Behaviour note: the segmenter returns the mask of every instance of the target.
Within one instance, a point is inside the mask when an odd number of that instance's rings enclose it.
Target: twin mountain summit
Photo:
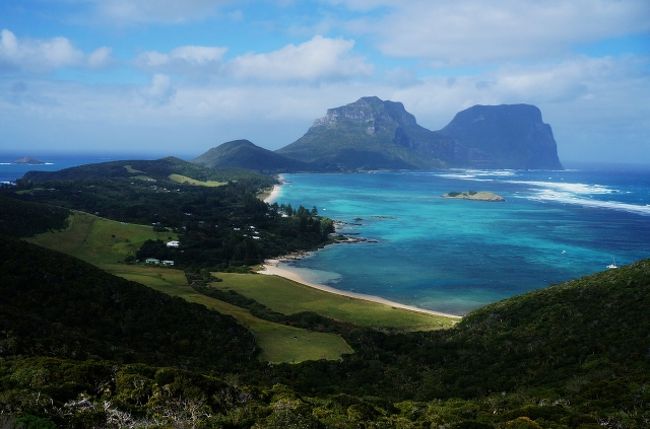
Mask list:
[[[305,134],[294,142],[275,151],[264,149],[247,140],[235,140],[210,149],[193,161],[208,167],[237,167],[269,172],[372,170],[377,169],[483,168],[534,169],[562,169],[551,127],[543,122],[540,110],[535,106],[524,104],[502,105],[477,105],[457,113],[450,123],[438,131],[433,131],[419,125],[413,115],[406,111],[402,103],[382,100],[374,97],[365,97],[345,106],[329,109],[324,117],[317,119]]]

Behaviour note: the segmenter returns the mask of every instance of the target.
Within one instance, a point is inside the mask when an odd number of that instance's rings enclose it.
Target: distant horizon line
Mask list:
[[[172,156],[188,161],[197,157],[201,154],[181,154],[165,152],[139,152],[99,151],[95,152],[69,151],[52,152],[33,150],[22,152],[8,152],[0,151],[0,163],[7,163],[23,157],[27,157],[34,158],[41,161],[48,162],[48,157],[52,159],[66,159],[67,157],[80,158],[90,158],[89,160],[100,162],[104,161],[137,160],[150,160],[159,159]],[[600,166],[605,167],[609,166],[650,167],[650,162],[618,161],[606,160],[561,160],[563,167],[573,167],[586,166],[593,167]],[[488,170],[514,170],[512,169],[485,169]]]

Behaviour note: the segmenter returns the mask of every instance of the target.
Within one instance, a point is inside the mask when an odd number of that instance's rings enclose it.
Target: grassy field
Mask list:
[[[130,165],[124,165],[124,167],[128,173],[133,174],[143,174],[144,172],[140,170],[138,170],[134,168]]]
[[[178,174],[170,174],[169,179],[175,182],[182,184],[187,184],[196,186],[213,187],[217,187],[222,186],[228,184],[225,182],[214,181],[210,180],[206,181],[202,181],[185,176]]]
[[[72,255],[95,265],[113,274],[142,284],[167,294],[180,297],[190,302],[198,303],[221,313],[233,316],[243,325],[250,329],[256,337],[257,343],[263,351],[261,358],[273,362],[297,362],[320,359],[339,359],[342,354],[354,352],[343,338],[335,334],[315,332],[267,321],[254,316],[247,310],[198,293],[188,286],[183,271],[165,268],[136,265],[128,265],[122,263],[127,256],[133,255],[143,242],[149,239],[160,239],[165,240],[178,237],[170,232],[154,232],[150,226],[122,223],[83,213],[76,212],[70,217],[68,229],[41,234],[27,240],[39,245]]]
[[[184,273],[180,270],[139,265],[127,265],[122,263],[126,257],[133,254],[148,239],[170,240],[178,237],[170,232],[154,232],[150,226],[122,223],[79,212],[75,212],[70,218],[69,226],[66,230],[44,233],[28,239],[33,243],[69,254],[91,263],[111,273],[140,283],[167,294],[180,297],[190,302],[198,303],[221,313],[231,315],[253,332],[263,352],[261,358],[273,362],[298,362],[317,359],[339,359],[342,355],[354,352],[341,336],[335,334],[315,332],[268,321],[255,317],[246,309],[197,293],[187,285]],[[250,274],[217,273],[223,282],[213,283],[216,287],[234,290],[282,313],[291,314],[302,311],[313,311],[324,316],[362,326],[393,328],[407,330],[428,330],[451,326],[453,320],[397,309],[388,306],[325,293],[279,277]]]
[[[454,319],[395,308],[387,305],[347,297],[324,292],[278,276],[254,274],[214,273],[223,282],[214,282],[211,286],[224,290],[233,290],[262,304],[276,311],[287,315],[305,311],[311,311],[333,319],[354,324],[358,326],[381,328],[391,328],[410,331],[421,330],[432,330],[450,327],[456,322]]]
[[[343,338],[336,334],[315,332],[299,328],[292,327],[260,319],[252,315],[248,310],[198,293],[188,286],[183,272],[179,270],[143,266],[139,265],[124,265],[120,264],[104,267],[110,272],[121,277],[143,284],[161,292],[174,296],[181,297],[187,301],[200,304],[224,314],[230,315],[252,331],[256,338],[258,344],[263,351],[261,358],[267,361],[276,363],[283,362],[295,363],[307,360],[330,359],[339,359],[342,354],[354,352]]]
[[[123,262],[126,257],[134,255],[137,250],[145,241],[150,239],[154,240],[159,239],[164,241],[178,238],[174,232],[155,232],[151,226],[124,223],[110,220],[81,212],[74,212],[69,219],[69,227],[61,231],[43,233],[28,239],[30,242],[71,255],[103,268],[103,265]]]

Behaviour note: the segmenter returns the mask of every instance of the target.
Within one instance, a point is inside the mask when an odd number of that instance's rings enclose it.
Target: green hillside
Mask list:
[[[311,242],[304,237],[322,237],[322,218],[302,207],[284,219],[255,197],[261,182],[242,178],[219,187],[174,184],[180,189],[157,185],[168,178],[131,161],[118,178],[55,180],[2,189],[10,198],[0,197],[0,227],[3,232],[0,248],[0,425],[32,427],[379,428],[577,428],[647,428],[650,414],[650,259],[515,297],[476,310],[448,329],[428,330],[426,321],[329,296],[274,277],[219,272],[220,282],[211,277],[213,266],[185,266],[183,270],[120,263],[132,254],[159,247],[178,234],[187,258],[214,253],[225,243],[244,244],[267,240],[265,251],[281,252],[288,245],[299,247]],[[178,217],[179,224],[146,226],[111,220],[55,206],[91,208],[92,204],[125,217],[148,218],[159,211]],[[15,235],[88,261],[124,278],[120,279],[79,259],[17,240]],[[234,272],[241,268],[223,265]]]
[[[229,273],[214,273],[220,281],[211,283],[211,287],[227,292],[232,291],[254,300],[272,310],[287,315],[293,315],[303,312],[312,312],[339,321],[349,323],[353,325],[371,328],[411,331],[424,330],[431,330],[452,327],[456,320],[448,317],[436,316],[392,307],[388,305],[347,297],[326,292],[277,276],[253,274]]]
[[[257,344],[261,348],[260,360],[275,363],[298,363],[303,361],[324,359],[331,360],[338,360],[345,354],[355,352],[341,336],[335,333],[321,332],[288,325],[257,317],[245,308],[202,294],[188,285],[185,275],[182,271],[170,269],[137,265],[113,265],[105,266],[106,270],[117,276],[145,285],[153,289],[171,296],[178,297],[190,302],[202,305],[221,314],[232,316],[243,326],[247,328],[254,336]]]
[[[77,259],[8,237],[0,239],[0,294],[3,298],[0,307],[0,332],[4,333],[0,355],[37,355],[84,359],[107,359],[124,362],[162,363],[186,368],[225,369],[255,362],[258,352],[253,337],[231,318],[162,294],[136,283],[120,279]]]
[[[248,310],[202,294],[189,287],[184,272],[180,270],[135,264],[129,265],[124,263],[127,258],[133,257],[140,246],[148,240],[176,238],[176,234],[169,232],[156,232],[149,226],[118,222],[75,211],[70,217],[66,228],[35,235],[26,240],[43,247],[65,253],[90,263],[112,274],[144,285],[163,293],[194,303],[203,305],[222,314],[231,316],[254,334],[257,342],[261,349],[261,359],[273,362],[299,362],[312,359],[339,359],[342,355],[354,352],[341,336],[334,333],[317,332],[270,321],[253,316]],[[18,207],[24,203],[17,202]]]
[[[341,391],[357,394],[386,395],[394,399],[450,397],[479,397],[495,392],[513,392],[531,389],[547,390],[576,401],[602,401],[602,407],[614,409],[624,403],[631,407],[650,381],[650,360],[647,352],[650,347],[650,259],[634,264],[508,299],[472,312],[452,329],[432,332],[391,335],[376,334],[347,339],[358,352],[343,363],[336,373],[316,385],[308,378],[300,379],[305,392],[314,390]],[[367,378],[374,380],[372,385],[366,383]],[[365,365],[368,360],[374,361],[372,366]],[[600,409],[593,403],[591,409]]]
[[[18,237],[24,237],[52,230],[59,230],[67,227],[68,218],[70,214],[69,210],[62,208],[33,203],[18,201],[0,194],[0,235],[10,235]]]
[[[153,359],[159,364],[135,365],[90,360],[49,357],[69,353],[66,347],[55,348],[52,343],[68,345],[80,340],[100,345],[92,320],[82,337],[71,324],[61,325],[44,306],[57,302],[53,309],[60,310],[63,302],[84,302],[90,311],[103,293],[80,296],[66,294],[63,301],[38,294],[43,306],[12,297],[11,301],[33,316],[32,308],[38,309],[40,326],[30,323],[25,331],[12,318],[2,317],[3,324],[12,323],[12,335],[2,342],[5,357],[0,359],[0,404],[9,419],[70,427],[117,427],[114,418],[118,414],[135,427],[304,428],[384,427],[389,428],[577,428],[645,428],[650,417],[649,399],[650,373],[648,327],[650,260],[510,299],[475,311],[453,329],[433,332],[385,334],[376,331],[354,330],[346,333],[360,350],[338,362],[307,362],[297,365],[258,366],[254,361],[229,361],[226,375],[176,369],[178,357],[166,355],[163,347]],[[59,258],[43,261],[40,256],[50,251],[33,249],[30,245],[7,242],[14,259],[25,249],[55,278],[66,271]],[[26,296],[35,296],[35,289],[49,289],[49,285],[41,282]],[[169,333],[184,327],[164,323]],[[108,337],[122,346],[130,340]],[[18,274],[33,278],[21,267]],[[143,323],[157,330],[162,325]],[[20,357],[14,354],[15,347],[22,349]],[[202,348],[192,348],[194,354],[201,354]],[[50,325],[48,336],[39,336]],[[148,332],[137,329],[136,336]],[[0,306],[6,312],[6,300]]]
[[[21,179],[21,183],[32,183],[36,184],[57,181],[90,181],[106,179],[116,180],[121,179],[137,180],[151,184],[159,182],[166,183],[174,181],[168,177],[174,173],[200,181],[205,181],[209,180],[226,182],[230,180],[253,179],[264,181],[269,179],[251,172],[239,169],[227,168],[216,170],[188,162],[175,157],[167,157],[162,159],[152,160],[132,160],[114,161],[76,166],[53,172],[39,171],[30,171]]]
[[[156,231],[150,226],[120,222],[107,219],[81,212],[72,212],[67,221],[67,226],[58,230],[38,234],[28,239],[32,243],[68,254],[98,266],[102,267],[108,264],[124,263],[127,258],[134,258],[138,249],[148,240],[161,240],[165,241],[177,239],[177,233],[169,231]]]
[[[81,211],[128,224],[152,225],[158,232],[175,232],[182,243],[182,248],[168,249],[160,238],[175,234],[152,236],[141,254],[142,259],[150,257],[173,260],[182,268],[225,268],[259,263],[268,258],[300,250],[313,249],[327,242],[333,222],[319,216],[314,210],[296,209],[288,218],[257,198],[259,191],[275,183],[275,179],[249,171],[226,169],[214,170],[173,158],[151,161],[119,161],[81,166],[54,172],[29,172],[12,188],[3,188],[0,192],[15,199]]]
[[[211,168],[243,168],[268,173],[298,171],[312,171],[316,169],[316,166],[283,156],[266,149],[260,147],[247,140],[237,140],[224,143],[216,147],[210,149],[196,158],[191,162]]]

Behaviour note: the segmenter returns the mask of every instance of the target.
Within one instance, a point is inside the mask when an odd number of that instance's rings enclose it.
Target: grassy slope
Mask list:
[[[149,226],[122,223],[79,212],[75,212],[70,219],[69,226],[66,230],[43,233],[27,240],[30,242],[74,256],[100,267],[111,273],[146,285],[154,289],[198,303],[222,313],[231,315],[255,334],[259,345],[263,350],[262,357],[272,362],[296,362],[315,359],[338,359],[342,354],[353,352],[348,344],[338,335],[327,333],[314,332],[267,321],[253,316],[245,309],[194,292],[187,284],[183,271],[160,268],[121,264],[125,257],[133,254],[142,243],[148,239],[165,239],[176,236],[171,232],[157,233]]]
[[[449,327],[456,323],[453,319],[398,309],[382,304],[359,300],[325,292],[280,277],[254,274],[216,273],[224,281],[212,283],[212,286],[224,290],[232,290],[256,301],[275,311],[288,315],[306,311],[311,311],[326,317],[364,327],[394,328],[411,331],[420,330],[431,330]]]
[[[177,235],[172,232],[154,232],[152,227],[144,225],[132,224],[115,221],[80,212],[74,212],[69,219],[69,227],[63,231],[47,232],[28,239],[30,242],[68,254],[103,268],[106,264],[122,263],[127,256],[134,256],[138,248],[147,240],[161,240],[176,239]]]
[[[212,187],[217,187],[222,186],[227,184],[226,182],[210,180],[204,181],[199,180],[186,176],[178,174],[169,174],[169,179],[177,183],[197,186]]]
[[[0,330],[3,334],[0,356],[13,355],[38,355],[85,359],[109,359],[125,362],[161,363],[186,367],[227,368],[240,361],[256,362],[257,354],[253,335],[242,327],[233,318],[155,291],[148,287],[119,278],[79,259],[13,238],[5,237],[0,241],[0,297]]]
[[[260,347],[263,351],[261,358],[273,362],[299,362],[307,360],[330,359],[339,359],[342,354],[354,352],[350,347],[339,335],[310,331],[264,320],[251,315],[249,311],[240,307],[200,294],[188,286],[183,271],[152,267],[121,265],[114,265],[106,267],[111,273],[127,279],[141,283],[161,292],[174,296],[180,297],[190,302],[202,304],[208,308],[232,316],[251,330],[254,334]]]

